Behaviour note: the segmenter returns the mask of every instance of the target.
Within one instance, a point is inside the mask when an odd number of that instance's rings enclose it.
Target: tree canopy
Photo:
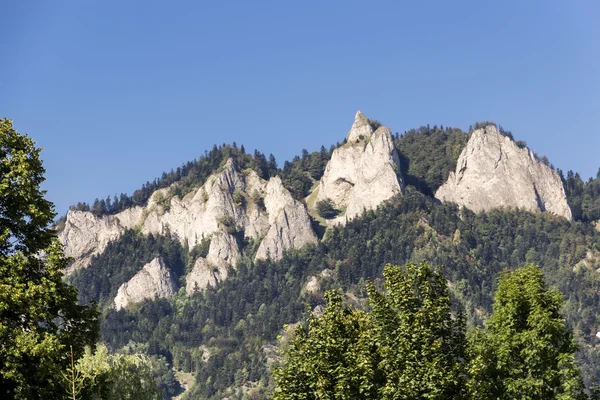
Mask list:
[[[344,306],[340,294],[330,291],[325,295],[328,302],[321,317],[311,317],[307,325],[298,327],[289,346],[284,352],[283,366],[274,372],[276,382],[275,399],[455,399],[464,398],[463,388],[464,382],[465,318],[452,318],[448,288],[441,272],[425,262],[420,264],[410,263],[402,267],[389,265],[384,269],[385,292],[378,291],[373,283],[368,285],[369,301],[373,310],[369,313]]]
[[[60,382],[60,374],[69,364],[69,345],[78,356],[83,352],[84,346],[94,344],[98,334],[97,313],[94,306],[78,306],[76,289],[64,283],[62,271],[70,261],[63,254],[62,247],[49,225],[55,216],[52,204],[44,198],[45,192],[39,187],[44,180],[44,170],[39,156],[41,149],[35,147],[35,142],[25,135],[20,135],[12,126],[12,121],[3,118],[0,122],[0,344],[0,392],[3,398],[25,399],[42,398],[60,398],[64,394]]]
[[[541,269],[533,265],[529,265],[511,272],[506,272],[502,274],[494,299],[494,311],[487,322],[485,330],[477,330],[472,334],[470,350],[471,356],[469,389],[473,399],[516,398],[528,400],[556,399],[565,400],[585,399],[582,382],[574,358],[576,346],[560,312],[563,303],[561,293],[556,289],[547,289]]]

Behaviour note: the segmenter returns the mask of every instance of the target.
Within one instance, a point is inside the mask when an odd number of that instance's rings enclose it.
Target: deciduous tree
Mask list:
[[[561,293],[556,289],[548,289],[544,281],[542,270],[534,265],[528,265],[512,272],[507,272],[502,275],[494,299],[494,310],[488,322],[485,330],[476,331],[470,338],[470,350],[471,356],[469,389],[472,399],[492,399],[557,400],[586,399],[574,356],[576,346],[560,312],[563,303]]]
[[[384,271],[385,293],[378,291],[372,282],[368,284],[369,301],[372,306],[371,318],[374,325],[373,340],[379,350],[382,360],[380,365],[385,376],[385,382],[380,391],[380,399],[463,399],[464,373],[463,359],[465,351],[465,319],[461,312],[455,318],[451,311],[451,305],[447,283],[440,270],[424,262],[420,264],[410,263],[404,266],[387,265]]]
[[[63,392],[60,382],[60,374],[70,363],[69,346],[73,346],[76,356],[81,354],[85,345],[95,343],[98,331],[96,310],[92,307],[78,306],[76,289],[62,282],[63,272],[69,261],[63,254],[62,248],[50,226],[55,215],[52,203],[44,198],[45,192],[39,187],[44,180],[44,169],[39,156],[41,149],[35,147],[35,142],[25,135],[20,135],[12,126],[12,120],[0,119],[0,397],[18,399],[61,398]]]

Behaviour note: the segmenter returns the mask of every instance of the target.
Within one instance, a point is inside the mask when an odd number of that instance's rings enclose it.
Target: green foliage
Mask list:
[[[210,248],[211,240],[211,236],[207,236],[202,238],[200,242],[190,250],[190,254],[188,258],[192,262],[200,257],[205,258],[207,257]]]
[[[498,126],[497,125],[495,122],[491,121],[479,121],[470,127],[469,132],[471,132],[474,130],[483,129],[490,125],[494,126]],[[511,137],[512,139],[512,134]]]
[[[171,187],[174,194],[181,198],[192,191],[198,189],[206,180],[212,174],[225,164],[227,160],[231,158],[240,170],[248,169],[256,171],[260,177],[267,179],[278,172],[274,158],[268,161],[262,153],[255,151],[253,156],[245,153],[243,146],[239,149],[235,143],[232,145],[214,146],[212,150],[206,153],[197,159],[187,163],[176,169],[169,172],[163,172],[162,176],[151,182],[147,182],[130,196],[122,193],[111,200],[110,196],[105,200],[96,199],[91,207],[83,202],[70,208],[85,211],[92,210],[96,215],[114,214],[134,206],[145,206],[152,195],[156,190]],[[207,201],[207,196],[203,194],[203,200]]]
[[[494,311],[486,325],[486,331],[479,331],[472,335],[470,350],[471,356],[469,390],[473,399],[508,398],[517,398],[529,400],[566,399],[586,399],[574,356],[576,347],[561,315],[562,297],[558,290],[546,288],[542,270],[532,264],[512,272],[504,273],[501,277],[494,303]]]
[[[569,205],[571,209],[574,219],[578,221],[589,222],[600,221],[600,169],[595,179],[589,179],[586,183],[582,180],[579,174],[568,171],[566,179],[562,176],[562,171],[558,171],[562,178]]]
[[[331,219],[337,216],[340,212],[335,206],[335,205],[331,199],[325,199],[316,203],[316,207],[318,214],[322,217],[326,219]]]
[[[129,280],[148,263],[157,257],[161,256],[175,277],[181,277],[188,262],[187,255],[183,250],[178,240],[169,236],[151,235],[145,236],[138,232],[129,229],[117,240],[109,243],[103,253],[93,257],[88,267],[74,272],[67,277],[68,281],[79,289],[79,299],[82,304],[87,304],[91,302],[98,302],[101,308],[111,306],[120,285]],[[200,243],[207,247],[210,242],[208,240]]]
[[[292,342],[285,351],[284,365],[274,372],[276,383],[274,395],[275,400],[314,399],[338,399],[343,400],[378,399],[378,389],[383,378],[378,366],[379,360],[376,346],[370,335],[373,326],[366,313],[343,306],[341,295],[337,292],[328,292],[325,296],[327,304],[321,317],[310,317],[306,326],[301,325],[296,328]]]
[[[302,157],[297,156],[290,162],[286,161],[281,172],[282,181],[285,187],[290,191],[294,198],[301,199],[309,195],[314,183],[320,179],[324,172],[327,163],[331,157],[333,146],[328,152],[323,145],[318,152],[309,153],[305,150],[302,151]]]
[[[41,190],[40,186],[45,179],[44,174],[45,170],[39,157],[41,149],[35,147],[35,142],[26,135],[22,135],[12,128],[12,120],[0,119],[0,250],[2,256],[20,252],[25,256],[29,256],[49,246],[54,236],[52,231],[47,228],[55,215],[52,203],[44,198],[45,192]]]
[[[0,397],[9,399],[60,398],[63,392],[57,377],[68,365],[67,349],[72,345],[76,356],[81,354],[85,345],[94,343],[97,337],[97,314],[95,307],[77,306],[77,290],[62,281],[63,272],[69,261],[63,254],[62,247],[49,226],[55,215],[52,204],[46,200],[40,186],[44,180],[44,170],[39,156],[41,149],[35,147],[35,141],[15,131],[10,120],[0,119],[0,393]]]
[[[523,399],[531,400],[554,399],[587,399],[574,357],[576,347],[561,315],[562,298],[559,290],[546,288],[541,268],[530,265],[502,275],[495,297],[494,310],[484,330],[478,329],[471,334],[468,347],[465,338],[465,320],[461,311],[453,318],[447,283],[439,269],[433,269],[425,262],[420,264],[410,263],[403,267],[387,265],[384,271],[386,293],[379,292],[373,283],[368,283],[369,301],[373,310],[368,314],[342,305],[341,295],[332,291],[325,295],[329,303],[320,317],[310,317],[307,324],[299,326],[284,352],[283,366],[274,370],[276,384],[275,399]],[[468,352],[470,361],[468,371],[463,363]]]
[[[322,304],[322,295],[308,296],[303,289],[310,277],[318,275],[326,268],[332,270],[332,278],[324,282],[323,290],[340,287],[359,299],[366,297],[364,282],[382,277],[383,265],[427,261],[434,265],[444,265],[444,275],[451,284],[449,290],[454,302],[463,304],[470,325],[480,325],[491,310],[497,274],[512,266],[534,262],[542,266],[546,279],[565,294],[564,315],[568,324],[574,331],[580,350],[577,355],[586,384],[600,378],[600,362],[594,343],[600,316],[600,296],[596,294],[600,279],[595,266],[575,268],[591,249],[600,249],[600,234],[592,227],[547,214],[497,210],[482,214],[460,211],[453,205],[440,204],[409,187],[404,196],[349,222],[346,226],[331,229],[318,246],[289,252],[281,261],[255,261],[246,256],[220,285],[189,297],[176,295],[172,299],[143,303],[126,310],[105,310],[101,336],[110,348],[117,350],[131,341],[148,343],[149,353],[165,356],[176,369],[191,372],[195,375],[197,384],[190,392],[190,398],[221,399],[230,395],[232,388],[253,385],[265,391],[270,385],[267,360],[274,357],[265,350],[276,337],[282,326],[302,320],[306,309]],[[199,346],[206,346],[210,351],[211,357],[205,361]],[[179,248],[181,259],[186,259],[185,249]],[[244,328],[236,329],[242,319]]]
[[[82,400],[100,400],[104,399],[119,400],[158,400],[163,399],[153,375],[153,365],[149,358],[141,354],[126,355],[122,354],[110,354],[104,345],[98,345],[93,353],[89,347],[86,348],[82,358],[77,361],[74,371],[69,369],[63,376],[66,391],[71,396],[73,383],[75,387],[76,398]],[[74,374],[75,380],[71,379]]]
[[[201,197],[202,202],[205,203],[209,200],[209,196],[205,188],[202,188]]]
[[[413,186],[424,193],[432,196],[439,187],[445,182],[450,172],[456,170],[456,163],[462,150],[466,145],[468,138],[467,134],[458,129],[446,128],[434,126],[433,128],[428,126],[406,132],[394,142],[400,154],[401,169],[404,174],[405,184]]]
[[[274,370],[276,386],[274,399],[454,399],[463,398],[464,370],[462,362],[465,352],[465,320],[461,313],[455,320],[452,316],[447,285],[442,274],[425,263],[417,264],[410,263],[403,267],[387,265],[384,272],[386,293],[379,292],[373,283],[368,284],[369,300],[372,310],[369,314],[342,305],[341,296],[335,292],[326,293],[327,304],[321,317],[310,317],[307,325],[298,327],[290,345],[284,352],[283,367]]]
[[[331,228],[318,247],[290,251],[281,261],[254,261],[252,257],[259,241],[240,241],[246,250],[236,270],[230,268],[228,279],[217,286],[189,297],[179,294],[168,300],[148,301],[122,311],[105,309],[102,331],[103,340],[116,351],[132,340],[148,344],[148,352],[155,356],[164,356],[176,369],[194,374],[197,384],[189,392],[189,398],[215,399],[248,397],[267,398],[272,382],[268,373],[268,364],[276,357],[270,349],[282,325],[302,321],[307,310],[323,303],[323,293],[307,294],[303,288],[311,276],[317,276],[326,268],[332,272],[323,289],[342,287],[357,306],[365,303],[364,281],[381,278],[386,263],[401,265],[411,262],[429,261],[432,265],[443,265],[453,303],[463,305],[470,326],[480,326],[491,311],[497,274],[505,269],[532,262],[542,266],[547,281],[565,294],[563,313],[580,349],[577,355],[586,385],[600,378],[600,358],[594,336],[600,321],[600,275],[595,271],[599,266],[600,234],[589,224],[571,223],[547,214],[500,210],[477,215],[448,204],[439,204],[430,197],[456,166],[456,161],[467,140],[467,135],[459,130],[433,127],[408,132],[396,141],[408,187],[404,198],[398,198],[342,227]],[[332,151],[322,150],[311,154],[305,151],[278,171],[274,160],[254,156],[263,177],[278,173],[296,198],[305,198],[322,174]],[[102,274],[102,268],[78,283],[84,283],[85,291],[99,292],[95,280],[102,282],[103,304],[109,304],[116,289],[127,275],[138,270],[143,264],[133,265],[137,244],[125,248],[122,244],[111,249],[111,260],[105,259],[109,273]],[[575,219],[586,222],[594,220],[594,202],[599,198],[593,187],[568,177],[565,185]],[[199,250],[188,252],[182,246],[172,246],[172,254],[189,268]],[[150,257],[152,246],[144,244],[144,257]],[[260,200],[260,193],[248,199],[257,205]]]
[[[379,365],[386,379],[378,398],[386,400],[423,398],[430,399],[456,399],[463,398],[464,370],[462,362],[465,352],[465,318],[460,312],[455,320],[451,313],[450,298],[446,281],[441,272],[430,267],[427,262],[419,264],[409,263],[403,267],[389,265],[385,267],[384,273],[386,294],[380,293],[371,282],[368,286],[369,299],[372,307],[371,317],[374,322],[373,341],[378,345],[382,360]]]
[[[232,199],[234,204],[238,206],[242,206],[244,203],[244,197],[242,193],[239,189],[236,189],[232,194]]]
[[[374,130],[372,131],[376,131],[379,127],[383,126],[382,123],[377,120],[372,119],[368,119],[368,122],[371,127]]]
[[[258,209],[264,211],[265,209],[264,199],[261,193],[256,190],[254,190],[251,195],[251,199]]]
[[[219,218],[219,224],[224,228],[225,228],[226,232],[230,234],[234,234],[238,232],[238,228],[234,218],[229,215],[225,215]]]

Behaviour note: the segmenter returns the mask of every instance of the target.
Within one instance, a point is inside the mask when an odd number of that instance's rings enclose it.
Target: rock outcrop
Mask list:
[[[65,247],[66,254],[76,260],[70,270],[86,267],[93,256],[101,253],[109,242],[117,239],[128,229],[140,229],[143,234],[172,234],[191,248],[207,236],[212,236],[215,254],[213,259],[228,264],[234,264],[240,253],[239,245],[232,245],[231,235],[223,237],[222,232],[243,232],[246,237],[258,239],[266,235],[268,242],[262,247],[269,250],[273,257],[279,257],[284,249],[302,246],[317,240],[310,224],[309,217],[302,205],[294,200],[278,178],[271,178],[272,184],[259,177],[255,171],[239,171],[233,160],[229,159],[218,172],[209,177],[202,187],[181,199],[173,195],[171,188],[160,189],[153,193],[146,207],[135,207],[114,215],[97,216],[90,212],[69,211],[64,230],[58,235]],[[276,219],[284,208],[289,219],[285,221]],[[270,233],[275,223],[275,231],[284,230],[278,236]],[[297,230],[297,233],[286,232],[286,229]]]
[[[208,254],[206,258],[201,257],[197,259],[192,270],[186,277],[186,292],[190,294],[198,290],[202,290],[209,286],[215,287],[218,283],[226,279],[228,275],[227,268],[230,265],[235,265],[241,254],[240,248],[235,237],[225,232],[215,232],[211,237],[211,241]]]
[[[68,211],[64,229],[60,232],[59,237],[64,246],[65,255],[74,259],[74,263],[70,266],[70,270],[76,269],[87,266],[93,256],[101,253],[106,247],[109,242],[118,239],[125,230],[133,228],[139,219],[142,213],[142,207],[134,207],[113,216],[105,216],[99,217],[90,212],[78,211]]]
[[[317,237],[313,230],[310,218],[304,204],[292,198],[288,190],[284,188],[280,178],[276,176],[269,181],[266,190],[266,194],[264,202],[269,218],[270,227],[266,235],[262,241],[257,251],[255,258],[260,259],[272,258],[276,260],[281,258],[286,250],[293,248],[299,248],[309,244],[316,244],[318,241]]]
[[[444,202],[452,202],[476,212],[486,211],[498,207],[523,209],[529,211],[545,211],[570,219],[572,218],[561,179],[557,173],[538,159],[532,151],[526,148],[521,148],[510,138],[501,134],[495,126],[490,124],[473,132],[466,147],[460,155],[455,172],[451,172],[447,181],[437,191],[435,197]]]
[[[133,277],[128,282],[124,283],[119,287],[117,295],[114,301],[116,309],[119,310],[126,307],[130,304],[136,303],[148,299],[167,298],[173,295],[176,290],[176,285],[170,271],[161,258],[155,258]]]
[[[356,114],[354,122],[350,130],[347,135],[347,142],[354,142],[365,138],[371,136],[374,130],[368,118],[359,110]]]
[[[368,210],[374,209],[380,204],[403,191],[403,184],[400,173],[400,163],[390,130],[382,126],[374,131],[367,118],[359,111],[356,115],[352,128],[348,134],[347,141],[343,146],[335,149],[318,186],[310,197],[316,196],[316,201],[331,200],[337,208],[343,211],[343,215],[333,220],[333,224],[344,223]]]
[[[212,238],[207,258],[197,260],[192,272],[187,278],[186,290],[190,292],[197,288],[203,289],[209,285],[213,286],[227,277],[227,266],[236,264],[242,253],[237,237],[242,234],[248,238],[263,239],[257,253],[257,258],[280,258],[285,250],[317,242],[308,213],[304,205],[294,199],[278,177],[271,178],[268,182],[261,178],[253,171],[239,171],[233,160],[229,158],[218,172],[209,177],[199,189],[181,198],[172,194],[172,188],[160,189],[153,193],[146,207],[134,207],[113,215],[98,216],[90,212],[69,211],[63,231],[59,235],[67,255],[76,259],[69,271],[87,266],[93,256],[102,253],[110,241],[116,240],[128,229],[138,229],[144,234],[171,234],[191,248],[207,237]]]

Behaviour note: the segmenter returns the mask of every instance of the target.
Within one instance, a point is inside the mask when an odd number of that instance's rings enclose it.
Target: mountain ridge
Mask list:
[[[149,344],[152,353],[164,355],[177,370],[196,373],[196,386],[188,392],[191,399],[242,398],[245,389],[268,394],[268,363],[277,358],[272,351],[283,325],[296,323],[306,318],[305,309],[318,314],[326,289],[343,288],[350,302],[364,304],[364,280],[377,280],[385,263],[427,260],[445,269],[455,301],[465,307],[473,324],[481,324],[490,307],[495,277],[501,270],[533,261],[543,266],[551,284],[559,286],[567,298],[567,317],[577,333],[587,381],[600,373],[594,365],[596,322],[594,311],[597,301],[587,294],[598,277],[600,236],[592,224],[595,215],[587,198],[595,192],[595,185],[581,183],[573,173],[565,178],[560,170],[552,172],[553,184],[562,186],[565,203],[580,199],[589,220],[580,224],[582,213],[575,208],[572,221],[562,216],[516,206],[475,212],[451,202],[441,202],[433,196],[461,166],[459,159],[474,135],[447,128],[425,128],[399,136],[379,125],[372,133],[324,151],[304,155],[267,178],[235,157],[225,158],[201,184],[181,197],[164,187],[152,194],[146,206],[154,207],[152,225],[157,227],[162,217],[194,199],[202,206],[205,198],[226,199],[228,213],[213,214],[215,230],[200,240],[179,240],[177,229],[143,230],[143,223],[135,225],[113,240],[106,230],[106,249],[90,256],[89,267],[72,272],[68,278],[87,295],[84,301],[99,300],[104,314],[103,339],[116,351],[131,340]],[[376,134],[392,145],[378,155],[377,167],[394,173],[387,181],[402,187],[371,207],[363,207],[355,216],[340,223],[320,216],[317,204],[318,187],[325,180],[351,177],[343,167],[330,179],[327,172],[337,153],[352,151],[354,160],[363,157]],[[164,257],[167,268],[175,265],[174,279],[179,290],[170,297],[133,302],[117,310],[113,304],[119,288],[156,257]],[[280,251],[277,245],[257,256],[271,229],[277,244],[295,232],[291,209],[303,215],[297,224],[312,234],[307,242]],[[95,215],[91,212],[84,216],[118,220],[118,215]],[[237,383],[242,370],[248,372],[247,385]],[[210,359],[196,353],[199,346],[211,353]],[[369,163],[355,162],[349,171]],[[535,156],[535,162],[546,164]]]

